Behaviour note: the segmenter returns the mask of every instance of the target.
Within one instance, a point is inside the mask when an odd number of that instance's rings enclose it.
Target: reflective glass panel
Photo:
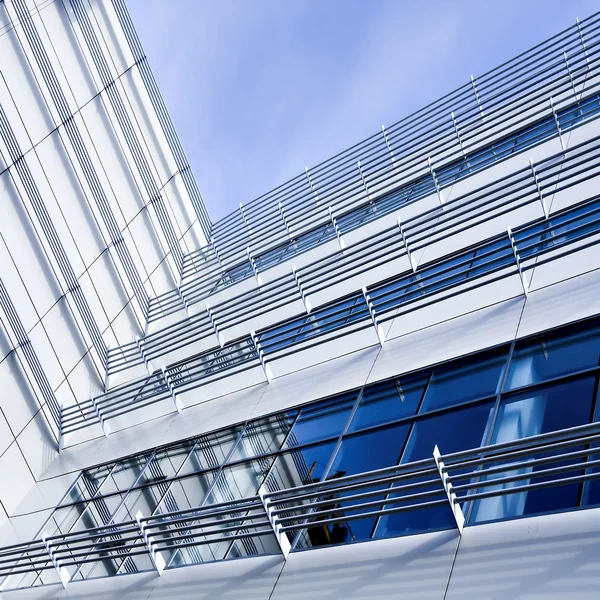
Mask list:
[[[412,377],[405,377],[382,382],[368,386],[364,390],[360,403],[349,427],[349,431],[356,431],[369,427],[387,423],[416,414],[417,410],[429,377],[429,372],[418,374]]]
[[[507,358],[508,348],[501,349],[483,353],[443,365],[435,368],[420,411],[421,413],[453,405],[470,400],[494,395],[496,393],[501,374]]]

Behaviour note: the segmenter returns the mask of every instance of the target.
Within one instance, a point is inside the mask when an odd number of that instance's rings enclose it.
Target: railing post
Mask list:
[[[48,555],[57,573],[63,587],[66,588],[70,580],[70,576],[66,568],[61,566],[60,560],[56,558],[56,557],[51,546],[51,543],[47,541],[47,536],[45,532],[41,534],[41,539]]]
[[[210,307],[209,303],[206,303],[206,308],[208,315],[210,321],[219,344],[222,348],[224,345],[224,341],[213,314]]]
[[[283,207],[281,200],[278,203],[279,210],[286,230],[289,239],[292,239],[292,235],[290,231],[289,225]]]
[[[330,219],[335,231],[338,242],[342,251],[344,251],[346,246],[344,240],[337,224],[337,220],[334,216],[332,207],[329,205],[328,212],[329,210]]]
[[[530,157],[530,165],[531,169],[538,195],[543,211],[545,217],[548,218],[548,212],[543,196],[533,159]]]
[[[252,268],[258,286],[260,287],[262,284],[262,280],[256,266],[256,264],[252,255],[251,250],[249,245],[247,248],[247,253],[248,259]]]
[[[368,198],[370,194],[367,184],[366,180],[361,164],[360,160],[358,160],[357,163],[358,168],[363,184],[363,185]]]
[[[401,218],[399,215],[397,220],[399,229],[404,245],[405,249],[413,271],[413,274],[417,269],[417,265],[415,260],[409,248],[402,222]]]
[[[363,296],[368,308],[371,319],[380,343],[381,347],[383,347],[385,340],[385,334],[381,326],[378,321],[375,309],[365,286],[362,289]]]
[[[183,407],[181,401],[178,396],[176,392],[175,388],[171,380],[165,367],[162,367],[161,370],[164,380],[170,392],[173,403],[178,413],[180,413]]]
[[[142,512],[138,511],[135,516],[136,521],[153,563],[159,576],[161,576],[165,566],[165,562],[162,556],[154,547],[154,543],[143,522],[142,523],[143,516]]]
[[[251,229],[242,203],[240,201],[239,206],[239,208],[243,218],[246,228],[248,236],[252,235],[252,231]]]
[[[563,51],[563,55],[566,66],[571,83],[574,94],[577,100],[579,100],[581,95],[577,95],[575,82],[570,67],[568,60],[567,53]]]
[[[110,433],[110,428],[104,418],[101,409],[98,405],[95,397],[92,395],[91,399],[94,410],[98,418],[101,427],[105,437],[108,437]]]
[[[287,558],[291,549],[291,545],[286,533],[281,531],[281,526],[278,522],[277,516],[272,514],[273,510],[271,503],[265,496],[268,492],[264,484],[258,489],[258,494],[263,505],[277,541],[285,560],[287,560]]]
[[[582,47],[583,47],[585,54],[586,59],[586,63],[589,69],[589,58],[587,49],[580,22],[578,18],[576,18],[576,22]]]
[[[312,192],[314,197],[317,204],[319,204],[319,198],[314,187],[310,173],[308,167],[305,167],[305,170],[308,181]]]
[[[295,265],[292,265],[292,273],[301,296],[302,301],[306,310],[307,314],[310,314],[312,308],[309,300],[306,294],[305,294],[303,286],[300,278],[296,270]]]
[[[463,156],[466,156],[466,151],[463,144],[462,138],[461,138],[456,119],[455,118],[454,112],[452,110],[451,115],[451,117],[455,131]]]
[[[214,238],[215,237],[210,237],[210,241],[213,251],[217,258],[221,271],[225,271],[224,270],[222,259]]]
[[[472,74],[471,76],[471,82],[472,86],[475,96],[480,112],[482,120],[484,119],[485,115],[482,104],[480,100],[474,76]]]
[[[152,373],[152,367],[150,362],[148,359],[146,354],[144,350],[139,336],[137,337],[136,338],[136,344],[139,352],[142,358],[144,364],[146,368],[148,374],[151,375]]]
[[[565,145],[557,113],[554,106],[552,97],[550,97],[549,102],[557,129],[560,142],[563,152],[566,150]]]
[[[448,473],[443,461],[442,461],[440,452],[436,444],[433,453],[433,457],[447,497],[460,535],[462,535],[465,519],[461,508],[449,479]]]
[[[250,334],[253,343],[259,359],[267,380],[269,384],[272,379],[272,373],[270,367],[267,363],[265,359],[264,352],[261,346],[255,331],[253,329]]]
[[[433,168],[432,165],[431,157],[428,157],[428,164],[430,171],[437,193],[440,204],[440,205],[444,205],[444,200],[443,195],[438,182],[437,177]]]
[[[391,159],[393,165],[395,161],[394,153],[388,138],[387,135],[384,125],[382,125],[382,131]]]
[[[522,269],[517,247],[514,241],[511,229],[508,227],[507,231],[513,253],[515,259],[522,285],[525,297],[529,296],[528,295],[528,284],[524,273]]]

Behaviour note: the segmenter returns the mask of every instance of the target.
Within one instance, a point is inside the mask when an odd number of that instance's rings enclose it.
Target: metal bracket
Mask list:
[[[250,246],[248,246],[247,249],[247,253],[248,259],[252,268],[258,287],[262,286],[262,280],[258,271],[253,257],[251,251]]]
[[[168,375],[168,373],[165,367],[162,367],[161,370],[164,380],[170,392],[173,403],[178,413],[182,411],[183,406],[177,394],[174,386],[171,380]]]
[[[310,174],[308,167],[305,167],[305,170],[308,181],[312,192],[314,197],[317,204],[319,203],[319,198],[315,190]]]
[[[431,157],[428,157],[428,164],[434,183],[437,192],[440,205],[443,205],[444,203],[443,195],[438,182],[437,177],[433,168],[432,165]]]
[[[463,144],[462,138],[461,138],[456,119],[455,118],[454,112],[452,110],[451,115],[451,117],[455,131],[463,156],[466,156],[466,151]]]
[[[518,250],[513,238],[511,229],[508,227],[507,231],[514,257],[517,265],[518,271],[520,277],[525,297],[529,296],[528,295],[528,286],[526,278],[521,266]]]
[[[554,106],[552,97],[550,97],[549,102],[554,118],[557,129],[560,142],[563,152],[566,150],[565,145],[557,113]]]
[[[274,532],[276,539],[286,561],[291,549],[291,545],[286,533],[281,531],[281,526],[277,521],[277,516],[272,514],[273,510],[271,503],[265,496],[268,492],[264,484],[258,489],[258,494]]]
[[[295,265],[292,265],[292,273],[301,296],[302,301],[305,307],[307,314],[310,314],[312,308],[309,300],[306,294],[305,294],[301,280],[297,273]]]
[[[455,494],[446,469],[444,463],[441,459],[441,455],[437,445],[435,445],[433,453],[433,457],[447,497],[460,535],[462,535],[465,519],[462,510]]]
[[[270,383],[273,377],[270,367],[267,363],[265,359],[264,352],[261,346],[255,331],[253,329],[250,334],[253,343],[259,359],[267,380]]]
[[[333,225],[341,250],[344,251],[346,247],[345,242],[339,229],[336,218],[334,217],[333,210],[330,205],[328,211],[329,211],[330,219]]]
[[[224,347],[224,341],[213,314],[212,313],[209,303],[206,303],[206,310],[214,332],[217,338],[220,347]]]
[[[395,161],[394,153],[388,138],[387,135],[384,125],[382,125],[382,131],[388,150],[389,151],[392,163],[396,162]]]
[[[101,409],[98,405],[94,396],[91,396],[91,401],[95,412],[98,418],[103,432],[106,438],[110,433],[110,428],[104,418],[102,414]]]
[[[364,188],[367,195],[368,198],[370,194],[367,184],[366,180],[361,164],[360,160],[358,160],[357,163],[358,168],[360,173]]]
[[[413,272],[416,272],[417,268],[416,261],[410,251],[405,232],[402,223],[401,217],[399,215],[397,219],[399,229],[405,248],[408,257],[412,268]]]
[[[143,515],[141,511],[138,511],[135,516],[136,521],[153,563],[160,577],[165,567],[165,562],[162,556],[154,547],[154,543],[143,522],[142,521]]]
[[[70,581],[70,576],[66,568],[61,566],[59,559],[57,559],[52,549],[51,544],[47,540],[47,536],[45,532],[41,534],[41,539],[45,548],[62,584],[65,589]]]
[[[480,112],[482,120],[484,119],[485,115],[479,96],[474,77],[471,74],[471,80],[472,86],[475,96]]]
[[[545,217],[548,218],[548,211],[546,207],[537,175],[533,159],[530,157],[530,165],[535,184]]]
[[[374,327],[379,340],[380,345],[383,347],[385,340],[385,334],[381,326],[378,321],[375,309],[365,286],[362,289],[363,296],[368,308],[371,318]]]
[[[278,204],[279,210],[287,233],[289,238],[292,239],[292,234],[291,234],[289,226],[281,201],[279,201]]]

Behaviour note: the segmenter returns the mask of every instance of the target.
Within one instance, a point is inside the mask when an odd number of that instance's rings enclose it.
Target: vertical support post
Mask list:
[[[574,94],[577,100],[579,100],[581,95],[577,95],[575,82],[571,71],[566,52],[564,52],[563,55],[566,66],[571,83]]]
[[[475,79],[472,74],[471,76],[471,80],[472,86],[478,106],[479,107],[480,113],[482,120],[484,119],[485,115],[482,104],[480,100],[477,88],[475,81]]]
[[[449,479],[448,473],[443,461],[441,459],[441,454],[436,444],[433,453],[433,457],[447,497],[460,535],[462,535],[465,519],[461,508]]]
[[[305,167],[305,170],[308,181],[312,192],[314,197],[317,204],[319,204],[319,198],[314,187],[310,174],[308,167]]]
[[[444,200],[443,195],[438,182],[437,177],[433,168],[432,165],[431,157],[428,157],[428,164],[434,183],[437,193],[440,204],[440,205],[444,205]]]
[[[48,542],[46,533],[45,532],[41,534],[41,539],[48,555],[57,573],[63,587],[63,589],[66,588],[70,580],[70,576],[66,568],[61,566],[60,560],[56,558],[51,545],[51,542]]]
[[[224,270],[222,259],[214,238],[212,236],[210,240],[213,251],[215,254],[219,263],[219,264],[221,271],[225,271]]]
[[[339,229],[336,218],[334,217],[333,210],[331,206],[329,206],[329,211],[330,219],[334,228],[341,250],[344,251],[346,246],[345,247],[345,242]]]
[[[272,505],[268,498],[265,497],[268,492],[264,484],[258,489],[258,494],[263,505],[268,518],[270,522],[277,541],[285,560],[287,560],[287,558],[291,549],[291,545],[286,533],[281,531],[281,526],[278,522],[277,516],[272,514],[273,510]]]
[[[292,237],[289,226],[288,221],[283,208],[281,201],[279,201],[278,204],[279,210],[289,239],[292,239]]]
[[[565,145],[557,113],[553,103],[553,97],[549,97],[549,102],[553,115],[557,130],[562,150],[565,151]]]
[[[192,313],[190,308],[181,289],[181,284],[178,284],[176,287],[178,295],[180,298],[184,306],[184,308],[188,317],[192,315]]]
[[[410,262],[413,272],[416,272],[417,268],[416,260],[414,258],[410,250],[405,233],[400,215],[397,220],[400,234],[402,238],[406,252]]]
[[[210,321],[219,344],[222,348],[224,345],[224,341],[213,314],[210,307],[209,303],[206,303],[206,308],[208,315]]]
[[[165,562],[162,556],[154,547],[154,543],[151,536],[146,528],[143,521],[143,515],[141,511],[138,511],[135,516],[136,521],[153,563],[159,576],[161,576],[165,566]]]
[[[309,300],[306,294],[305,294],[303,286],[300,278],[296,270],[295,265],[292,265],[292,273],[301,296],[302,301],[305,307],[307,314],[310,314],[312,308]]]
[[[520,259],[517,247],[514,241],[511,229],[508,227],[507,231],[513,253],[516,262],[524,293],[525,297],[529,296],[528,295],[528,286],[526,278],[521,266]]]
[[[466,151],[460,134],[455,116],[453,110],[451,113],[451,117],[455,131],[463,156],[466,156]]]
[[[147,371],[149,375],[152,374],[152,366],[143,348],[143,346],[139,337],[137,337],[136,340],[137,347]]]
[[[178,413],[180,413],[183,407],[181,401],[178,396],[176,392],[175,388],[171,380],[165,367],[162,367],[161,370],[164,380],[170,392],[173,403]]]
[[[548,218],[548,210],[545,203],[542,193],[534,163],[533,159],[530,157],[530,165],[531,169],[538,195],[545,217]]]
[[[110,428],[105,420],[100,407],[98,405],[95,396],[92,396],[91,399],[94,410],[98,418],[103,432],[106,438],[110,433]]]
[[[264,352],[261,346],[255,331],[253,329],[250,334],[253,343],[259,359],[267,380],[269,384],[272,379],[272,373],[270,367],[267,363],[265,357]]]
[[[246,228],[247,232],[249,236],[253,233],[250,226],[242,203],[240,201],[239,206],[239,208],[243,218]]]
[[[262,280],[256,266],[256,264],[252,255],[251,250],[249,245],[247,248],[247,253],[248,259],[252,268],[255,278],[259,287],[262,285]]]
[[[382,125],[382,132],[389,152],[392,163],[393,165],[395,161],[394,153],[388,138],[387,135],[384,125]]]
[[[378,321],[375,309],[365,286],[362,289],[363,296],[368,308],[372,322],[379,340],[381,347],[383,347],[385,340],[385,334],[381,326]]]
[[[357,163],[358,168],[363,184],[363,185],[368,198],[370,194],[367,184],[366,180],[361,164],[360,160],[358,160]]]
[[[576,22],[580,38],[581,44],[584,50],[586,59],[586,63],[589,69],[589,58],[585,41],[583,34],[583,33],[580,22],[578,18],[576,18]]]

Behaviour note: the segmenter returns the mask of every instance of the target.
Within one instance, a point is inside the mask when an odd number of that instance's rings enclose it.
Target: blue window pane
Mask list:
[[[344,438],[326,479],[333,479],[395,465],[399,462],[410,426],[405,424],[369,432]],[[319,545],[367,539],[371,536],[376,522],[376,518],[367,518],[334,525],[313,527],[306,530],[307,537],[301,539],[310,541],[311,545]],[[330,496],[331,504],[321,508],[328,510],[340,507],[340,515],[349,515],[357,513],[348,509],[354,504],[368,501],[364,500],[344,502],[344,496],[349,494],[342,494],[338,496]],[[359,490],[363,492],[378,489],[374,487]],[[319,514],[317,510],[314,519],[319,520]]]
[[[588,423],[591,419],[595,377],[586,377],[581,379],[562,383],[542,389],[522,393],[502,400],[493,433],[492,443],[498,443],[531,436]],[[577,506],[580,488],[579,483],[570,485],[518,493],[476,501],[471,520],[477,522],[557,510]],[[506,487],[516,487],[532,482],[544,481],[543,477],[506,484]],[[537,470],[530,467],[526,469],[518,469],[494,477],[531,472]],[[568,463],[552,463],[539,467],[544,469]],[[495,489],[487,486],[486,491]]]
[[[480,354],[463,359],[435,368],[422,405],[421,413],[453,405],[470,400],[493,395],[497,392],[497,388],[507,357],[508,351],[506,347],[499,350]]]
[[[487,402],[418,420],[414,425],[402,458],[402,464],[431,457],[436,444],[443,455],[481,446],[487,439],[494,409],[494,401]],[[386,537],[433,530],[455,528],[455,521],[449,506],[445,503],[440,506],[395,514],[381,518],[376,531],[376,537]],[[440,490],[439,495],[426,500],[444,499],[446,495],[437,480],[431,487],[420,487],[417,491]],[[430,476],[425,479],[437,479]]]
[[[416,414],[417,410],[429,377],[429,372],[418,374],[412,377],[406,377],[383,382],[366,387],[357,410],[349,427],[349,431],[357,431],[365,428],[387,423]]]
[[[293,447],[337,436],[341,434],[346,425],[353,407],[357,398],[358,392],[352,392],[302,408],[299,416],[286,442],[286,447]]]
[[[539,335],[535,339],[522,342],[517,344],[510,367],[505,389],[509,390],[545,381],[552,378],[579,371],[599,364],[600,352],[600,328],[591,326],[587,323],[570,331],[566,334],[559,332]]]

